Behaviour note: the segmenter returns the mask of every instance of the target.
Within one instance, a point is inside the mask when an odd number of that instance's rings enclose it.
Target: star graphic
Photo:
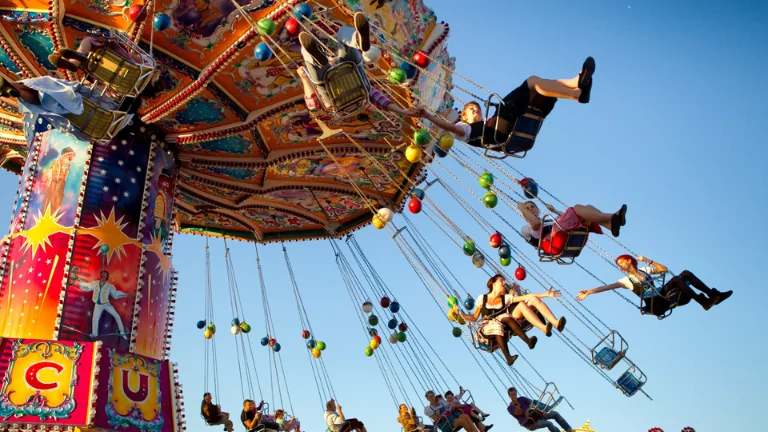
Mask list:
[[[120,184],[120,182],[123,180],[120,180],[120,177],[116,177],[118,178],[115,178],[115,183]]]
[[[131,183],[136,183],[136,179],[137,178],[133,177],[130,179]]]
[[[51,259],[47,259],[46,262],[46,264],[50,265],[52,262],[52,260]]]
[[[113,196],[112,199],[113,202],[117,202],[118,200],[118,196]]]
[[[100,173],[101,175],[105,175],[106,174],[106,170],[102,169],[101,168]]]
[[[129,155],[133,156],[135,153],[133,150],[130,150],[129,153]]]
[[[102,162],[104,161],[104,157],[99,156],[98,158],[97,156],[97,160],[98,162]]]
[[[121,143],[121,145],[125,145],[127,144],[127,140],[122,140]]]
[[[116,218],[114,206],[108,216],[104,216],[102,211],[100,217],[96,217],[97,226],[78,230],[82,234],[87,234],[94,237],[99,241],[92,247],[102,253],[100,247],[105,244],[108,247],[107,256],[108,263],[115,253],[119,258],[126,253],[124,246],[131,244],[140,247],[141,243],[127,236],[123,231],[129,222],[123,222],[124,217]]]
[[[141,172],[142,171],[141,167],[136,167],[137,172]]]
[[[104,192],[108,192],[109,191],[109,187],[105,185],[104,187],[103,185],[103,190]]]
[[[127,196],[128,198],[129,194],[128,192],[124,192],[123,194],[126,198]]]
[[[57,209],[52,215],[49,205],[43,214],[38,210],[38,215],[34,217],[35,222],[29,230],[21,231],[14,235],[22,237],[25,239],[22,247],[24,252],[32,248],[32,257],[36,254],[39,248],[45,251],[47,246],[52,246],[50,238],[53,234],[60,233],[67,233],[71,232],[72,227],[65,227],[57,223],[64,213],[60,214]]]

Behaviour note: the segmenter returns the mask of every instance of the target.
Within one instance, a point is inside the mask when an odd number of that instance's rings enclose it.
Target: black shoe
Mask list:
[[[620,223],[621,227],[626,225],[626,221],[627,205],[625,204],[624,203],[618,213],[620,217]]]
[[[621,217],[618,213],[613,215],[612,214],[611,223],[611,233],[613,237],[618,238],[620,234],[621,223]]]
[[[61,48],[58,52],[60,56],[67,59],[71,59],[79,61],[82,63],[87,62],[88,59],[87,56],[75,50],[70,49],[66,48]]]
[[[730,297],[733,293],[733,291],[731,290],[725,292],[721,292],[714,289],[712,290],[716,293],[713,299],[713,305],[716,305],[721,303]]]
[[[596,65],[594,58],[588,56],[583,65],[582,70],[579,74],[578,88],[582,90],[578,101],[581,103],[589,103],[590,99],[592,84],[592,76],[594,73]]]
[[[495,425],[491,424],[490,425],[486,425],[485,428],[486,431],[488,431]]]
[[[12,97],[19,98],[19,91],[12,86],[1,77],[0,78],[0,95],[8,97]]]
[[[364,13],[360,12],[356,12],[354,16],[354,26],[359,36],[360,50],[364,52],[368,51],[370,48],[370,27],[367,19]]]
[[[516,354],[507,359],[507,362],[508,366],[512,366],[515,362],[519,356]]]
[[[307,51],[317,64],[317,65],[321,67],[325,66],[329,63],[328,59],[322,51],[317,43],[313,37],[309,33],[305,32],[301,32],[299,36],[299,40],[302,47]]]
[[[536,336],[531,336],[533,337],[530,337],[528,345],[530,350],[534,349],[537,343],[537,339],[538,340]]]
[[[78,72],[78,67],[74,64],[64,59],[60,56],[56,54],[52,54],[48,56],[48,61],[57,68],[64,69],[73,72]]]
[[[566,319],[565,317],[561,317],[558,321],[556,325],[556,329],[560,332],[561,332],[564,330],[566,323]]]
[[[547,322],[545,329],[545,336],[550,337],[551,337],[552,333],[553,326],[552,323]]]

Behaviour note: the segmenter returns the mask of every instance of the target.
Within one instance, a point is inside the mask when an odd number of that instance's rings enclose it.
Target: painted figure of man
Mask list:
[[[120,336],[127,340],[127,335],[125,332],[121,317],[110,302],[110,297],[118,299],[135,295],[122,292],[116,289],[116,287],[108,281],[110,275],[108,271],[102,269],[99,280],[81,283],[81,290],[88,292],[93,292],[92,298],[94,305],[92,320],[92,329],[91,338],[96,338],[99,333],[99,322],[103,313],[106,312],[114,318],[118,326]]]

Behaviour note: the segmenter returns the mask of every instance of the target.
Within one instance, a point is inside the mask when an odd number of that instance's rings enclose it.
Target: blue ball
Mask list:
[[[236,317],[237,318],[233,318],[232,323],[231,321],[232,326],[239,326],[240,324],[240,320]]]
[[[394,301],[391,303],[389,308],[392,313],[396,313],[400,310],[400,306],[398,302]]]
[[[442,149],[438,144],[434,144],[433,147],[433,152],[437,157],[442,158],[446,157],[448,155],[448,151]]]
[[[512,257],[511,256],[511,248],[506,244],[502,244],[499,248],[499,250],[498,250],[500,258],[504,258],[504,259]]]
[[[272,347],[272,348],[274,352],[279,352],[281,348],[280,344],[276,342]]]
[[[314,340],[313,339],[309,339],[307,343],[307,345],[308,349],[312,349],[315,348],[316,344]]]
[[[169,28],[171,24],[170,18],[167,14],[163,13],[158,13],[154,15],[153,22],[154,29],[159,31],[163,31]]]
[[[378,331],[374,328],[369,328],[369,335],[372,337],[376,336],[378,333]]]
[[[397,327],[398,323],[397,319],[393,318],[388,321],[388,326],[390,329],[394,329]]]
[[[206,323],[206,321],[204,320],[199,320],[196,325],[198,329],[203,329],[205,327]]]
[[[108,253],[110,249],[108,245],[106,244],[102,244],[100,248],[100,250],[102,254],[106,254]]]
[[[267,337],[263,337],[260,342],[262,346],[267,346],[269,343],[269,338]]]
[[[537,183],[531,179],[523,179],[523,187],[524,195],[529,199],[533,199],[537,197],[539,191]]]
[[[425,193],[422,189],[418,188],[414,188],[412,192],[412,195],[418,199],[421,200],[423,200],[425,196]]]
[[[471,297],[467,297],[464,301],[464,305],[466,310],[470,311],[470,312],[474,310],[475,306],[475,299],[470,296]]]
[[[260,42],[255,48],[254,53],[255,58],[259,61],[267,61],[271,59],[273,55],[272,51],[268,45],[264,42]]]
[[[403,61],[400,65],[400,69],[401,69],[405,72],[407,79],[411,79],[414,78],[418,71],[416,67],[405,61]]]
[[[300,21],[304,19],[311,19],[313,12],[312,7],[305,3],[301,3],[296,5],[293,9],[293,14],[296,19]]]

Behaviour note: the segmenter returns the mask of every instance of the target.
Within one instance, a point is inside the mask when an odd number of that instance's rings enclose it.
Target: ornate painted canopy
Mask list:
[[[422,163],[410,164],[403,155],[404,146],[410,142],[414,129],[385,117],[373,109],[342,123],[328,117],[327,123],[346,132],[318,143],[319,128],[304,106],[302,85],[288,69],[295,69],[301,59],[299,41],[282,28],[297,0],[237,0],[254,22],[266,16],[276,22],[278,31],[272,38],[281,48],[271,60],[260,62],[254,56],[254,49],[261,40],[270,44],[239,13],[232,0],[147,0],[147,10],[168,15],[172,25],[165,31],[154,30],[150,18],[129,31],[152,53],[160,68],[164,92],[145,102],[140,112],[143,121],[159,126],[177,152],[180,166],[176,184],[176,212],[179,231],[262,241],[318,238],[342,234],[371,222],[371,213],[365,201],[399,210],[412,181],[423,175]],[[320,0],[308,2],[316,13],[305,27],[333,47],[332,37],[339,26],[350,23],[355,10],[364,10],[371,22],[374,41],[384,54],[378,64],[366,66],[373,86],[396,94],[391,98],[403,107],[417,101],[443,113],[454,103],[445,90],[451,78],[437,63],[453,65],[444,46],[449,28],[418,0]],[[110,29],[128,30],[131,0],[0,0],[0,74],[7,79],[24,79],[48,74],[66,78],[46,57],[63,47],[76,48],[86,35],[108,36]],[[15,100],[3,98],[0,102],[0,160],[5,168],[18,172],[26,154],[26,142]],[[406,85],[392,85],[386,81],[388,70],[421,49],[435,60],[428,67],[429,74],[419,74]]]

